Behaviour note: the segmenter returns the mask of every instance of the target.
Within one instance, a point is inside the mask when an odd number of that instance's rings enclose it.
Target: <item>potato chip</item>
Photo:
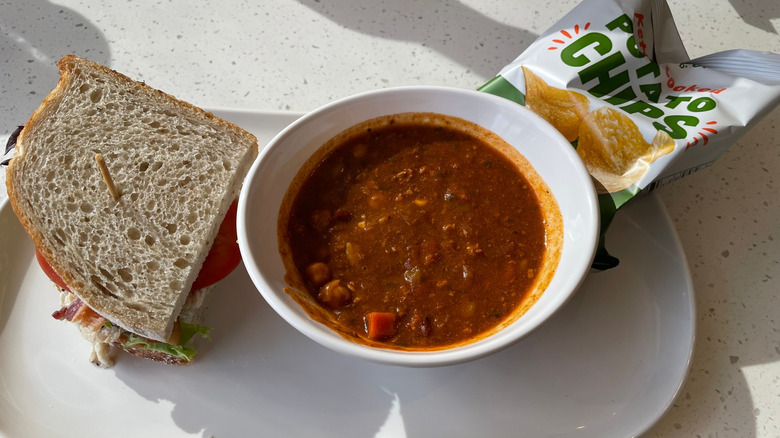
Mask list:
[[[649,162],[652,163],[658,158],[670,153],[674,150],[676,142],[670,137],[668,133],[658,130],[653,140],[652,144],[654,152]]]
[[[649,169],[651,163],[674,150],[675,142],[666,132],[658,131],[651,144],[646,141],[636,125],[628,116],[617,110],[607,107],[602,107],[586,116],[580,126],[577,151],[589,172],[598,183],[597,188],[599,192],[613,193],[629,187],[639,181]]]
[[[524,73],[526,88],[525,102],[527,107],[543,118],[556,128],[570,143],[577,138],[582,119],[589,113],[589,102],[587,98],[579,93],[550,86],[542,79],[525,67],[522,67]]]

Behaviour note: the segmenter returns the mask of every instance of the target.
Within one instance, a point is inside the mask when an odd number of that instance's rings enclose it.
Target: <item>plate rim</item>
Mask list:
[[[681,393],[690,373],[697,336],[697,322],[696,317],[697,307],[695,291],[692,275],[686,254],[673,220],[657,191],[652,190],[648,193],[641,193],[640,198],[650,198],[659,212],[664,218],[664,225],[671,231],[669,235],[677,252],[681,257],[683,263],[681,267],[682,274],[685,280],[685,288],[688,292],[688,317],[690,333],[683,371],[680,380],[668,401],[646,425],[640,428],[634,436],[640,436],[646,433],[668,413]]]
[[[644,424],[635,424],[636,428],[635,435],[640,435],[645,433],[655,425],[669,411],[680,394],[689,375],[696,342],[696,300],[691,271],[681,240],[670,215],[659,194],[655,191],[641,196],[649,199],[653,206],[663,218],[663,225],[669,231],[668,236],[672,243],[674,252],[680,256],[680,273],[685,282],[684,287],[688,297],[687,301],[690,336],[686,336],[687,346],[687,353],[680,378],[666,403],[658,409],[654,415],[648,415]],[[246,109],[204,107],[205,111],[230,120],[231,116],[283,118],[285,120],[292,119],[303,116],[303,112],[270,111]],[[9,215],[15,218],[13,210],[7,197],[0,202],[0,216]],[[259,146],[262,150],[266,144],[260,142]],[[6,432],[0,430],[0,436],[5,436]],[[2,304],[4,297],[0,297],[0,304]],[[5,274],[1,271],[0,278]],[[4,229],[0,229],[1,235]],[[1,289],[0,294],[5,292]],[[249,126],[247,130],[252,131]],[[274,133],[269,140],[276,134]]]

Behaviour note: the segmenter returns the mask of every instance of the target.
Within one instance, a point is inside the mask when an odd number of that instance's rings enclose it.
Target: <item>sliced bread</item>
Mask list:
[[[215,237],[225,213],[239,191],[244,177],[257,154],[257,140],[253,135],[198,108],[95,63],[69,55],[58,63],[62,79],[32,116],[18,138],[17,151],[8,168],[6,184],[13,209],[45,258],[84,303],[112,322],[136,334],[165,342]],[[103,177],[95,158],[98,153],[104,158],[110,178]],[[116,185],[118,200],[109,193],[109,179]]]

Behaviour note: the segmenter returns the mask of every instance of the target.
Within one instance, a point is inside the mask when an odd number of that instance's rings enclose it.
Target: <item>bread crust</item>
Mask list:
[[[6,185],[11,206],[26,231],[32,239],[36,247],[75,294],[101,315],[113,321],[129,331],[154,340],[164,340],[169,336],[174,322],[186,297],[189,285],[184,285],[182,289],[187,289],[176,304],[175,312],[164,329],[145,329],[143,321],[128,325],[119,317],[93,299],[93,292],[87,291],[84,284],[80,282],[68,268],[58,252],[49,245],[42,231],[29,215],[34,214],[36,206],[29,199],[20,197],[18,174],[19,165],[25,160],[27,154],[28,134],[35,131],[59,106],[67,93],[67,86],[75,70],[86,67],[96,70],[102,74],[130,82],[136,91],[153,94],[187,111],[193,111],[229,131],[240,133],[251,146],[247,153],[253,162],[258,150],[257,141],[254,136],[231,123],[218,118],[212,114],[163,92],[150,87],[142,82],[134,81],[126,76],[109,68],[69,54],[57,62],[61,75],[57,85],[31,116],[18,138],[16,148],[18,153],[10,162],[7,172]],[[191,285],[212,242],[213,238],[206,243],[206,250],[204,254],[197,256],[192,265],[193,274],[188,277]],[[213,228],[218,229],[230,202],[223,202],[226,207],[217,213],[217,221]],[[246,172],[238,176],[238,187]],[[155,361],[157,355],[143,355]],[[162,359],[163,362],[170,363],[171,359]]]
[[[42,239],[41,234],[33,225],[25,210],[22,207],[18,198],[16,189],[14,185],[18,161],[24,158],[25,151],[24,147],[26,134],[31,130],[27,127],[34,127],[42,117],[43,113],[54,104],[60,97],[67,79],[62,72],[62,64],[65,59],[74,55],[69,55],[57,62],[60,69],[61,75],[57,85],[44,99],[41,104],[33,113],[18,136],[15,148],[16,152],[10,161],[6,173],[6,186],[9,202],[21,224],[33,241],[35,246],[48,261],[52,256],[50,249],[42,245]],[[67,282],[68,273],[60,266],[52,265],[52,268]]]
[[[143,88],[165,98],[174,100],[177,104],[195,111],[218,123],[224,125],[225,129],[244,131],[240,127],[221,118],[217,117],[201,108],[179,99],[174,96],[149,86],[141,81],[136,81],[121,73],[107,67],[79,57],[71,54],[65,56],[58,61],[57,65],[61,75],[58,85],[50,94],[49,97],[60,89],[62,84],[66,82],[66,76],[79,63],[87,63],[92,67],[97,69],[108,75],[116,75],[127,81],[134,83],[140,88]],[[30,122],[48,101],[48,95],[39,109],[34,112]],[[248,135],[255,138],[254,149],[257,154],[257,141],[253,134],[243,131]]]

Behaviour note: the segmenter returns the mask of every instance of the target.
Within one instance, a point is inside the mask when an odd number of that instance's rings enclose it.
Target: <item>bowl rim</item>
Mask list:
[[[276,313],[297,330],[314,341],[336,352],[382,364],[416,367],[429,367],[455,364],[477,359],[504,349],[526,337],[539,328],[564,306],[581,285],[589,271],[597,249],[600,221],[597,195],[589,174],[571,144],[549,123],[525,107],[508,99],[480,91],[443,86],[414,85],[387,88],[362,92],[335,100],[305,114],[283,129],[265,145],[250,168],[240,192],[237,215],[238,243],[245,267],[253,283],[263,297]],[[301,306],[285,292],[272,287],[266,279],[251,251],[249,242],[248,199],[255,179],[266,158],[273,152],[276,146],[302,126],[357,102],[389,94],[422,93],[451,93],[465,99],[484,99],[495,105],[506,107],[531,120],[533,125],[562,144],[567,145],[563,153],[577,159],[573,161],[577,178],[588,182],[581,186],[585,191],[587,210],[583,214],[593,219],[586,241],[591,253],[575,265],[570,277],[565,280],[563,291],[551,305],[549,309],[530,322],[524,322],[528,327],[523,331],[506,336],[500,336],[506,329],[478,341],[453,348],[424,351],[411,351],[378,348],[356,343],[344,338],[310,317],[302,319],[294,309]],[[278,239],[274,241],[273,249],[278,254]],[[516,321],[506,328],[514,326]]]

